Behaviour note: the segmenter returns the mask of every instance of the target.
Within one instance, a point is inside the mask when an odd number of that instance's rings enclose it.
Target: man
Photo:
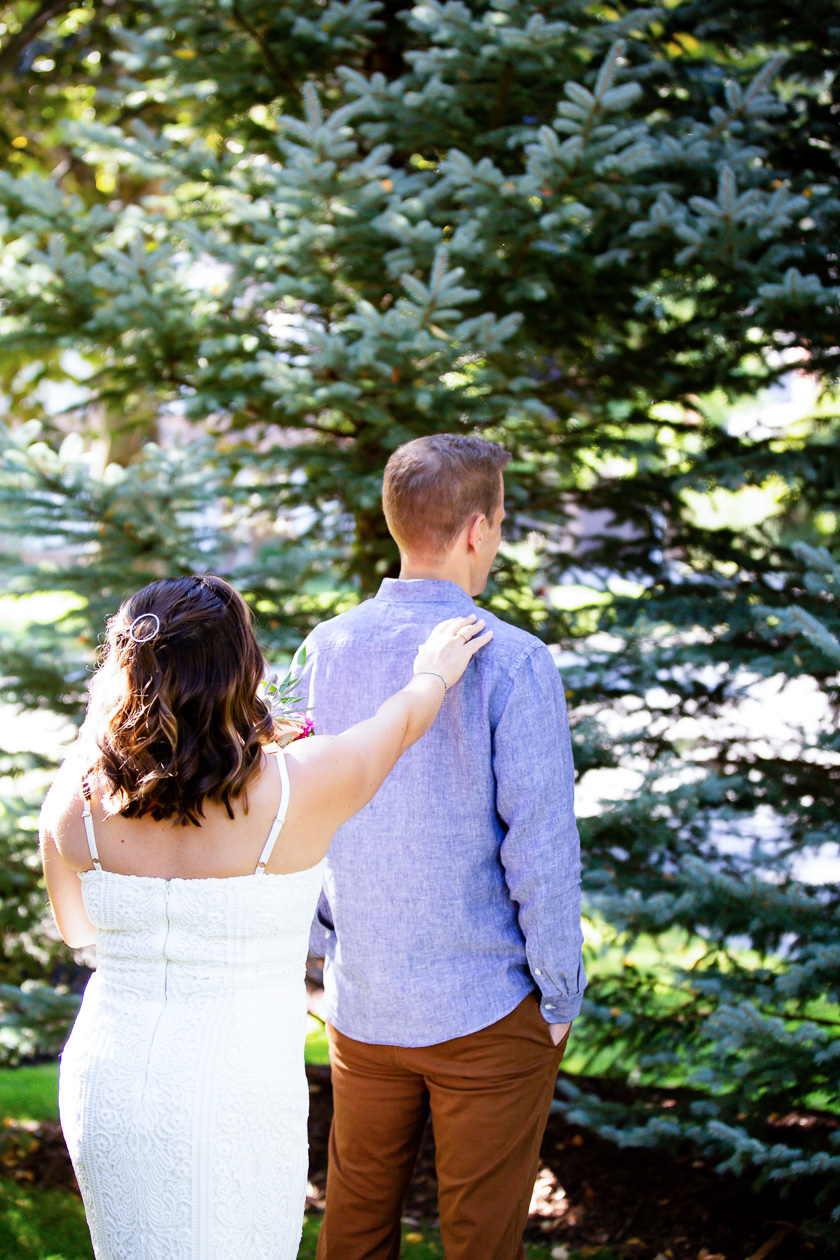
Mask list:
[[[385,579],[376,597],[318,627],[309,638],[302,680],[319,733],[338,733],[370,713],[411,674],[416,647],[438,621],[479,611],[495,636],[447,696],[434,728],[401,761],[375,799],[337,833],[328,856],[324,887],[311,940],[312,952],[325,957],[325,996],[334,1096],[325,1217],[318,1245],[318,1260],[394,1260],[400,1254],[400,1212],[429,1110],[435,1134],[441,1232],[446,1260],[521,1260],[522,1236],[555,1078],[585,984],[581,955],[578,840],[573,811],[573,773],[563,688],[549,652],[536,638],[477,608],[472,599],[483,591],[501,539],[506,451],[478,437],[441,434],[417,439],[397,449],[385,469],[383,503],[388,526],[401,552],[400,579]]]

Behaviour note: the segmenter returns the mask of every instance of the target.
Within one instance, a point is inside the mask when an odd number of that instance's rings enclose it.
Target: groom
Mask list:
[[[429,1111],[435,1134],[441,1232],[446,1260],[521,1260],[523,1231],[556,1074],[585,984],[581,955],[578,840],[573,811],[573,773],[564,692],[550,653],[536,638],[477,608],[472,599],[483,591],[502,536],[505,450],[476,436],[440,434],[405,443],[387,461],[383,493],[384,512],[401,557],[400,578],[384,580],[376,597],[318,627],[309,638],[302,680],[319,733],[334,734],[365,718],[410,676],[417,646],[438,621],[477,612],[495,636],[448,694],[432,731],[404,756],[374,800],[337,833],[327,859],[324,889],[312,933],[311,952],[325,957],[325,994],[334,1096],[325,1215],[317,1250],[318,1260],[397,1260],[403,1201]]]

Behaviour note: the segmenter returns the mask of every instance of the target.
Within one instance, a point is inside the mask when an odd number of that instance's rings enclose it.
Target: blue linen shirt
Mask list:
[[[317,627],[308,638],[301,682],[318,733],[337,734],[373,714],[380,704],[409,680],[417,647],[439,621],[476,612],[495,633],[447,696],[431,731],[405,753],[374,799],[337,832],[327,856],[324,886],[310,940],[311,952],[324,958],[325,1009],[328,1020],[345,1035],[362,1042],[410,1047],[431,1045],[487,1027],[510,1012],[537,986],[544,1018],[552,1024],[576,1018],[586,981],[581,954],[579,843],[573,808],[573,768],[563,686],[549,651],[539,640],[480,608],[457,584],[445,581],[385,579],[377,596]]]

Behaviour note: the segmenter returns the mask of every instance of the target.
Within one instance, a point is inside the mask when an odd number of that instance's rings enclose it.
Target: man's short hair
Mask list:
[[[500,506],[499,475],[512,457],[500,445],[475,435],[443,434],[420,437],[402,445],[392,454],[386,466],[383,485],[383,507],[389,531],[403,552],[438,555],[448,550],[471,517],[483,514],[490,520]]]

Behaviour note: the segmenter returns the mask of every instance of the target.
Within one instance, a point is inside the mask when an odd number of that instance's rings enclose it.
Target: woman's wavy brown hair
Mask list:
[[[257,695],[265,664],[255,639],[247,606],[231,585],[217,576],[203,576],[156,581],[127,599],[108,624],[104,659],[92,682],[85,734],[92,743],[88,779],[101,790],[108,809],[129,818],[171,819],[182,825],[200,825],[205,801],[221,803],[233,819],[233,800],[242,797],[247,812],[247,786],[259,768],[262,746],[273,741],[274,728],[269,709]]]

